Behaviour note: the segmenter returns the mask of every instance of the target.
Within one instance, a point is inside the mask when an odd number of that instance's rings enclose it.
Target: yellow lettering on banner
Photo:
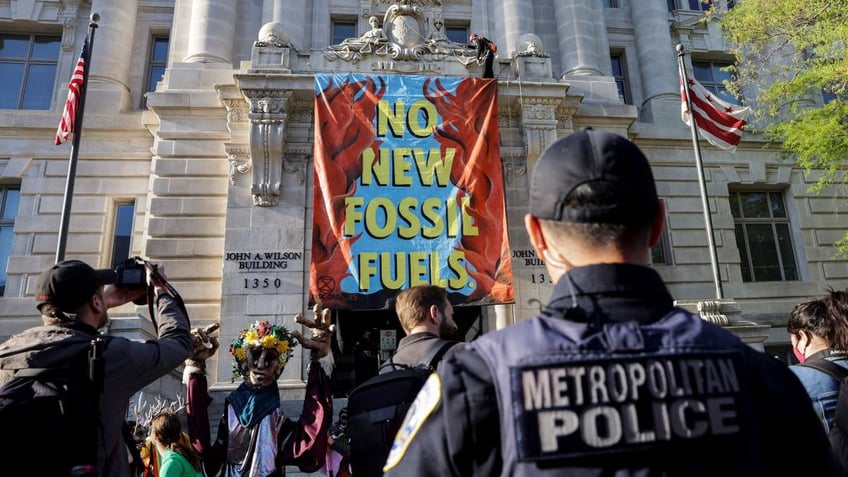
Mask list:
[[[438,114],[434,105],[428,101],[421,99],[417,99],[410,107],[407,116],[407,122],[409,130],[415,136],[419,138],[423,138],[431,136],[434,132],[438,121]],[[426,119],[422,124],[421,120],[422,112]]]
[[[405,226],[399,226],[398,231],[398,236],[403,239],[411,239],[419,235],[421,230],[421,226],[420,221],[414,211],[418,206],[418,199],[411,197],[406,197],[399,202],[398,207],[398,212],[402,220],[403,220],[408,224]]]
[[[451,289],[459,289],[463,288],[467,285],[471,287],[475,284],[469,281],[468,273],[464,263],[466,259],[464,251],[454,251],[449,255],[448,265],[450,270],[454,272],[457,276],[449,280],[449,285]]]
[[[407,264],[404,255],[395,253],[397,254],[388,254],[381,260],[380,275],[382,288],[393,290],[402,288],[407,276]],[[392,267],[394,270],[394,274],[392,274]]]
[[[477,236],[479,232],[477,227],[473,225],[473,218],[468,215],[465,205],[470,200],[467,196],[462,198],[463,207],[458,207],[456,197],[450,197],[444,200],[434,197],[425,198],[422,203],[416,197],[405,197],[395,205],[389,197],[374,197],[366,204],[364,198],[359,196],[345,197],[345,217],[343,231],[345,236],[353,236],[357,233],[356,224],[364,222],[366,233],[375,238],[385,238],[396,233],[399,238],[412,239],[420,236],[426,239],[440,238],[444,233],[447,238],[462,236]]]
[[[377,117],[377,136],[386,136],[390,127],[393,137],[403,137],[405,132],[404,119],[405,104],[403,100],[396,101],[393,105],[387,100],[380,100],[377,105],[376,115]]]
[[[426,252],[409,252],[409,260],[410,264],[409,273],[410,286],[412,287],[429,283],[426,278],[426,273],[428,268],[425,262],[430,258],[430,255],[435,255],[437,260],[439,255],[435,253],[429,254]]]
[[[371,200],[366,208],[365,221],[365,227],[370,236],[380,239],[390,236],[396,230],[397,224],[396,220],[397,216],[395,206],[389,198],[385,197],[376,197]],[[382,209],[385,219],[385,223],[381,226],[377,220],[379,209]]]
[[[350,237],[356,233],[355,227],[357,223],[362,221],[363,216],[362,215],[361,209],[364,203],[364,198],[355,196],[345,197],[345,212],[344,235]]]
[[[363,252],[359,254],[359,272],[358,274],[360,290],[367,290],[371,289],[370,277],[376,276],[377,270],[376,261],[377,263],[377,253],[371,252]]]
[[[440,213],[441,206],[441,202],[439,199],[431,197],[424,200],[422,207],[422,216],[430,222],[433,226],[427,227],[425,226],[422,231],[422,236],[429,239],[438,238],[444,231],[444,221]]]
[[[406,282],[411,286],[431,283],[454,289],[460,289],[474,284],[468,282],[469,277],[464,265],[465,255],[460,251],[453,251],[448,258],[448,267],[453,273],[449,279],[441,278],[441,271],[444,264],[443,259],[439,252],[414,251],[416,252],[360,252],[357,271],[360,291],[370,291],[374,285],[389,290],[398,290],[403,288]],[[379,278],[380,284],[373,284],[373,279]]]
[[[434,105],[425,99],[418,99],[411,104],[407,111],[404,100],[398,100],[391,104],[388,100],[380,100],[377,105],[376,113],[377,119],[377,135],[384,137],[390,132],[395,137],[404,137],[407,130],[419,138],[424,138],[432,135],[438,122],[438,114]]]
[[[411,157],[413,155],[414,149],[407,147],[397,147],[392,150],[393,186],[408,186],[412,185],[412,180],[410,172],[413,162],[405,160],[407,157]]]
[[[431,148],[426,156],[423,149],[414,149],[413,153],[421,183],[425,186],[432,186],[434,177],[436,180],[436,184],[440,187],[445,187],[449,185],[450,181],[450,176],[456,152],[456,148],[446,148],[444,160],[441,156],[440,148]]]

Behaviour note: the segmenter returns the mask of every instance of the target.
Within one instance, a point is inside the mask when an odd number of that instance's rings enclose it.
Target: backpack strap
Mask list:
[[[812,360],[809,360],[799,364],[799,366],[806,367],[818,370],[828,375],[838,382],[841,383],[844,378],[848,376],[848,368],[846,368],[826,359],[816,359]]]
[[[418,366],[423,366],[435,369],[436,365],[442,358],[449,349],[458,343],[458,341],[446,340],[439,338],[429,349],[418,364]]]

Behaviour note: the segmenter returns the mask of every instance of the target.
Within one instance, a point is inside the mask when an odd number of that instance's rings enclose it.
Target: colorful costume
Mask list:
[[[193,445],[200,455],[208,475],[214,475],[223,467],[222,476],[284,476],[286,465],[295,465],[305,472],[316,472],[324,463],[329,425],[333,420],[331,382],[318,362],[314,360],[310,365],[302,414],[296,422],[287,418],[280,407],[279,391],[276,382],[260,387],[252,386],[248,379],[226,399],[225,412],[220,422],[216,442],[210,443],[208,406],[211,402],[205,374],[196,370],[189,370],[186,408],[189,431]],[[248,348],[280,351],[281,364],[276,372],[278,377],[290,355],[294,341],[284,328],[263,322],[255,324],[243,332],[230,349],[235,361],[234,376],[245,374],[244,360],[250,359]]]

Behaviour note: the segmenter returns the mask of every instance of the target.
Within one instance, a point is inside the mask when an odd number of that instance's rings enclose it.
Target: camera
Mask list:
[[[148,287],[146,276],[145,261],[138,257],[133,257],[124,261],[115,268],[116,277],[115,286],[132,290],[144,289]]]

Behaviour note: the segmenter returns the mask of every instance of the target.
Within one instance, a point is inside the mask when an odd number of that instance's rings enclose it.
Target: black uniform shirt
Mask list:
[[[501,474],[500,432],[498,403],[492,375],[482,358],[475,350],[466,348],[446,359],[437,373],[440,382],[426,384],[407,416],[408,421],[416,407],[430,409],[420,420],[402,428],[387,462],[386,476],[492,476]],[[751,375],[759,378],[751,385],[759,402],[753,405],[757,411],[756,420],[763,440],[758,447],[764,450],[753,458],[766,462],[760,475],[836,475],[827,439],[800,384],[784,364],[773,358],[746,347],[745,354],[752,368]],[[652,268],[633,265],[607,264],[576,268],[570,272],[571,287],[566,276],[558,282],[548,306],[550,312],[562,314],[576,303],[581,309],[568,311],[566,319],[572,321],[597,320],[601,321],[632,320],[645,324],[658,320],[672,310],[673,302],[659,275]],[[559,475],[590,476],[677,475],[659,462],[650,468],[630,469],[617,468],[615,462],[608,459],[592,466],[560,470]],[[721,459],[720,455],[705,455],[704,459]]]

